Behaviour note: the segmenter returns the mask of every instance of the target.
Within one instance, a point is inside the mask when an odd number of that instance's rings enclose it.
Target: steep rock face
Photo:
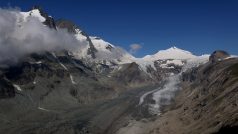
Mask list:
[[[170,133],[185,134],[191,134],[189,133],[197,134],[228,133],[226,132],[238,133],[238,104],[237,100],[238,82],[238,77],[237,73],[238,65],[238,59],[228,59],[214,64],[208,63],[199,67],[198,69],[184,73],[183,78],[182,86],[183,90],[178,94],[175,100],[175,103],[167,109],[168,111],[163,114],[161,118],[158,119],[157,126],[152,132],[166,134]]]
[[[0,81],[0,99],[6,98],[4,99],[9,98],[10,98],[14,97],[16,93],[14,88],[12,84],[10,82],[3,78],[1,78]]]
[[[42,23],[44,24],[51,28],[56,29],[56,27],[55,20],[45,12],[43,10],[40,6],[34,6],[33,5],[32,10],[39,10],[39,11],[42,17],[43,16],[45,19],[46,20]]]
[[[120,67],[120,68],[117,73],[113,74],[112,77],[126,85],[130,85],[141,86],[141,84],[150,83],[156,82],[157,81],[153,81],[153,79],[148,76],[145,72],[141,71],[140,67],[139,66],[139,65],[134,62],[132,63],[126,64]]]
[[[88,67],[78,60],[66,55],[61,54],[47,53],[43,54],[33,54],[23,60],[22,63],[12,66],[8,68],[0,69],[3,71],[2,75],[2,79],[6,78],[11,85],[17,85],[22,88],[22,90],[30,91],[33,94],[41,96],[39,92],[49,92],[49,96],[51,91],[56,90],[58,86],[64,87],[66,92],[70,95],[70,93],[72,98],[78,98],[82,103],[89,101],[86,99],[82,99],[81,96],[83,94],[72,95],[70,90],[74,90],[79,93],[86,89],[86,88],[77,88],[76,85],[80,87],[81,86],[86,83],[82,82],[87,79],[90,83],[95,83],[88,87],[92,92],[96,86],[98,91],[106,89],[109,89],[109,87],[103,87],[98,81],[90,67]],[[101,94],[88,94],[88,98],[94,98],[98,98]],[[42,85],[46,80],[48,84]],[[113,89],[107,91],[109,92],[113,92]],[[104,93],[106,96],[106,93],[102,91],[102,94]],[[45,85],[47,87],[41,87]]]
[[[94,46],[90,38],[86,33],[87,32],[82,31],[79,27],[72,22],[68,20],[61,19],[56,21],[56,25],[58,28],[67,29],[68,32],[76,35],[77,37],[77,35],[80,36],[81,39],[82,37],[86,39],[84,40],[87,41],[89,46],[89,48],[87,50],[87,54],[91,56],[94,60],[96,58],[95,54],[97,51]]]

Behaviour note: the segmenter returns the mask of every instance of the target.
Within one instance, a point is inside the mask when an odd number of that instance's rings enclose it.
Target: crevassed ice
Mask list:
[[[168,78],[166,83],[163,88],[153,93],[153,99],[155,102],[155,104],[151,104],[149,109],[152,114],[156,114],[159,115],[161,111],[160,110],[162,109],[160,109],[162,105],[168,105],[173,98],[174,98],[175,94],[175,92],[179,90],[180,88],[179,89],[178,85],[180,81],[179,79],[180,75],[179,74],[175,74],[175,75],[168,76],[170,77]]]

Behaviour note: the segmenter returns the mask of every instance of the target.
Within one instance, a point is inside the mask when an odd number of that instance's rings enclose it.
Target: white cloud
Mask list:
[[[51,29],[41,23],[37,18],[31,17],[25,22],[19,22],[19,20],[22,16],[19,11],[8,10],[0,8],[0,66],[4,66],[18,62],[22,58],[32,53],[39,53],[47,51],[73,50],[77,47],[83,46],[82,43],[75,39],[76,38],[65,30],[57,30]]]
[[[134,43],[136,44],[131,44],[130,47],[130,51],[128,51],[132,54],[134,54],[142,48],[142,45],[138,44]]]

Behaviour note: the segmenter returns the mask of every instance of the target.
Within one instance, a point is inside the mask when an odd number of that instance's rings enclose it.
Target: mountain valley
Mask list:
[[[11,59],[6,58],[0,60],[0,133],[11,134],[158,134],[213,134],[234,133],[238,133],[238,58],[221,50],[214,51],[214,53],[197,56],[188,51],[176,47],[172,47],[165,50],[160,50],[155,54],[146,56],[138,59],[122,48],[112,44],[98,37],[88,35],[85,31],[72,22],[64,19],[56,20],[37,6],[32,8],[29,12],[11,11],[6,11],[5,15],[12,15],[15,21],[14,25],[16,28],[8,35],[7,40],[13,38],[16,42],[15,34],[20,34],[24,41],[29,42],[26,46],[26,48],[18,53],[17,58]],[[60,41],[63,44],[71,43],[66,47],[45,45],[41,42],[36,44],[36,49],[29,48],[27,45],[31,45],[31,38],[39,40],[49,39],[46,43],[58,44]],[[29,27],[42,25],[43,29],[36,34],[29,32]],[[50,41],[51,35],[57,37],[54,41]],[[30,33],[23,34],[22,31],[27,31]],[[43,44],[43,49],[38,46]],[[60,38],[68,36],[61,40]]]

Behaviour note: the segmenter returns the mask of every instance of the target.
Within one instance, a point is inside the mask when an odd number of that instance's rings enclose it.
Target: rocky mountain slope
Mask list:
[[[196,56],[189,52],[175,47],[159,51],[155,54],[146,56],[143,58],[136,58],[126,51],[98,37],[90,36],[78,26],[70,21],[62,19],[56,21],[39,7],[34,7],[30,12],[15,12],[17,29],[24,29],[27,24],[39,24],[44,26],[44,32],[48,31],[61,34],[69,37],[67,41],[74,44],[73,49],[57,49],[28,52],[15,62],[10,64],[7,62],[0,66],[0,133],[6,133],[10,134],[43,133],[47,134],[53,133],[57,134],[64,133],[84,134],[89,133],[94,134],[131,133],[163,133],[221,133],[233,130],[237,130],[237,104],[236,100],[237,78],[237,58],[231,58],[228,53],[221,51],[217,51],[211,55]],[[42,38],[37,36],[37,39],[44,39],[42,34]],[[32,30],[27,29],[27,33]],[[209,124],[205,127],[203,124]]]
[[[232,58],[223,61],[214,63],[210,62],[193,70],[184,73],[182,78],[181,87],[183,90],[180,91],[176,97],[173,104],[165,109],[166,112],[154,123],[154,127],[150,133],[166,133],[188,134],[192,133],[197,134],[226,134],[224,133],[234,134],[238,132],[238,120],[237,93],[238,87],[237,83],[238,77],[237,73],[238,65],[237,67],[238,61],[236,58]]]

